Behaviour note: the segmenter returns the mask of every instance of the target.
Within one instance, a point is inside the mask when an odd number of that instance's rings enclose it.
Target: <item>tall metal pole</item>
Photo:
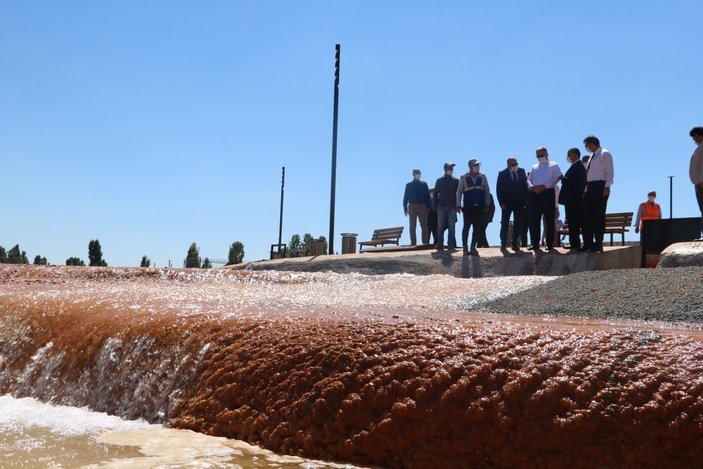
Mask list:
[[[333,128],[332,147],[331,183],[330,208],[330,220],[328,244],[329,249],[328,254],[334,254],[334,229],[335,207],[336,177],[337,142],[338,111],[339,89],[340,61],[340,44],[335,44],[335,69],[334,92]]]
[[[279,246],[278,248],[280,251],[280,246],[282,243],[282,233],[283,211],[284,195],[285,173],[285,168],[283,165],[282,170],[281,192],[280,205],[279,228],[279,233],[278,242]]]
[[[669,188],[670,192],[670,219],[674,218],[673,217],[673,180],[674,176],[667,176],[670,180]]]

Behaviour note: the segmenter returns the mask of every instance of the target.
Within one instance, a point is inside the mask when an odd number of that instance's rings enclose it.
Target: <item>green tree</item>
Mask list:
[[[185,268],[201,268],[201,262],[200,258],[199,249],[194,241],[190,246],[188,250],[187,255],[185,262]]]
[[[291,239],[288,245],[288,249],[285,257],[301,257],[301,240],[299,234],[294,234]]]
[[[21,251],[18,244],[12,248],[8,251],[7,255],[8,259],[8,263],[15,264],[30,264],[25,251]]]
[[[89,254],[88,252],[90,266],[106,266],[108,265],[104,259],[103,261],[100,242],[96,239],[89,242]]]
[[[35,265],[48,265],[48,262],[46,258],[39,255],[36,255],[33,263]]]
[[[301,256],[306,256],[310,255],[310,251],[311,241],[314,239],[310,233],[304,233],[303,238],[300,250],[301,252]]]
[[[142,258],[141,262],[140,267],[148,268],[151,266],[151,262],[149,258],[145,255]]]
[[[205,257],[205,258],[202,264],[201,268],[206,269],[211,269],[212,267],[212,265],[208,257]]]
[[[237,264],[242,262],[244,257],[244,244],[236,240],[230,247],[228,257],[228,265],[233,264]]]
[[[71,257],[66,260],[66,265],[69,266],[85,266],[85,265],[84,261],[79,258],[75,257]]]
[[[0,246],[0,263],[8,263],[8,259],[7,252],[4,247]]]
[[[323,253],[327,253],[328,251],[328,245],[327,240],[325,236],[320,236],[319,239],[323,241]]]

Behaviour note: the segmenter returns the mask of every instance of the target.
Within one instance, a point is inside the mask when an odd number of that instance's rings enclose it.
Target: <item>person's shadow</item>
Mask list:
[[[480,256],[467,256],[462,256],[461,275],[462,278],[479,278],[483,277],[482,269],[481,260]]]

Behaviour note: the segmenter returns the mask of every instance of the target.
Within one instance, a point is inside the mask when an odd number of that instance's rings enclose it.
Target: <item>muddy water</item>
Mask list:
[[[90,406],[91,410],[242,440],[286,454],[388,467],[691,467],[703,465],[703,343],[690,333],[644,323],[577,322],[489,316],[463,311],[461,305],[480,305],[481,300],[549,280],[539,277],[465,280],[437,276],[425,278],[397,275],[374,277],[328,274],[167,272],[120,269],[0,268],[0,391],[70,406]]]

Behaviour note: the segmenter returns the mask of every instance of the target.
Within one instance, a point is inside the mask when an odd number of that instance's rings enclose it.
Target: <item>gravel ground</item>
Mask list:
[[[703,324],[703,266],[665,269],[628,269],[579,273],[566,276],[481,305],[481,309],[496,313],[583,317],[603,319],[623,319],[690,323]]]

